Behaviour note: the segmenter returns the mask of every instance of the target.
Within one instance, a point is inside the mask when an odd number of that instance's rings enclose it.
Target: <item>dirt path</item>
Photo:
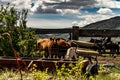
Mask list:
[[[101,57],[99,56],[98,58],[98,62],[99,64],[103,64],[114,63],[115,65],[119,65],[120,67],[120,56],[118,57],[114,57],[116,58],[112,57],[108,56],[110,57]]]

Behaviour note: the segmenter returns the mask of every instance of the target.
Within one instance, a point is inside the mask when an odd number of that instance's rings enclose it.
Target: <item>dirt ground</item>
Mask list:
[[[105,57],[101,56],[103,57],[99,56],[97,59],[98,59],[98,63],[101,64],[112,64],[119,65],[120,67],[120,56],[115,57],[109,56]]]

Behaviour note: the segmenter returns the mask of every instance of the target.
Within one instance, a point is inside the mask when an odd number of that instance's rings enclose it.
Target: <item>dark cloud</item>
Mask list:
[[[79,11],[79,8],[87,8],[94,7],[94,4],[97,3],[95,0],[66,0],[62,1],[58,0],[51,0],[51,2],[47,1],[49,2],[45,1],[43,1],[43,4],[41,4],[47,7],[47,8],[42,10],[41,13],[60,13],[56,11],[58,10],[56,9],[78,9]],[[37,9],[37,12],[40,12],[40,10],[38,11]],[[38,7],[38,9],[39,9],[39,8]]]
[[[42,9],[38,8],[37,13],[50,13],[48,14],[53,13],[55,13],[53,14],[58,13],[55,9],[51,8]]]
[[[55,6],[52,8],[59,9],[79,9],[81,7],[93,7],[95,3],[98,3],[94,0],[73,0],[69,1],[66,1],[58,3],[57,2],[55,3],[51,3],[45,2],[44,4],[47,6]]]
[[[39,13],[60,13],[56,11],[58,10],[56,9],[78,9],[79,11],[79,8],[89,8],[87,7],[91,8],[89,7],[94,7],[94,4],[97,3],[95,0],[31,0],[29,4],[28,1],[30,0],[24,0],[26,1],[22,0],[21,1],[13,0],[15,5],[18,5],[16,7],[20,8],[24,8],[24,7],[28,6],[27,8],[29,8],[32,12]],[[0,4],[4,4],[6,3],[1,3],[1,2],[0,0]],[[31,5],[31,7],[30,9],[29,5]],[[44,7],[46,8],[43,8]]]

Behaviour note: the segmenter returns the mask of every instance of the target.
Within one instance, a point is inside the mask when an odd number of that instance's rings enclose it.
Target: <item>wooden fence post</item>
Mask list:
[[[72,36],[72,40],[79,40],[79,26],[73,26]]]

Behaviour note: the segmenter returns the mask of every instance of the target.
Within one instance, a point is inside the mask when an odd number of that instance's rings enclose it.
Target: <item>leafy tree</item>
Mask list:
[[[1,36],[3,35],[1,34],[6,32],[10,34],[12,39],[12,42],[13,46],[17,52],[18,52],[20,56],[33,56],[34,53],[36,49],[36,45],[37,35],[36,35],[34,30],[30,28],[27,28],[26,24],[27,22],[26,17],[27,19],[27,16],[28,10],[23,9],[23,10],[19,12],[20,11],[18,11],[13,7],[11,7],[8,3],[7,7],[1,6],[0,9],[0,35],[1,33],[0,38],[0,55],[7,56],[13,56],[13,52],[10,47],[8,38],[5,36]]]

